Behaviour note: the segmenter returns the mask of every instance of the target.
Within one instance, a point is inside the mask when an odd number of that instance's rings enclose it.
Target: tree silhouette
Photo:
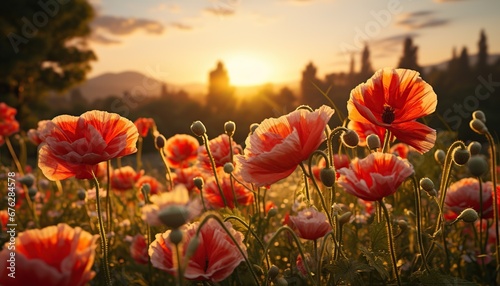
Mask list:
[[[487,39],[484,30],[481,30],[480,37],[480,39],[478,43],[478,57],[477,59],[476,70],[479,74],[483,74],[488,72],[488,52]]]
[[[90,33],[89,23],[95,15],[91,6],[86,0],[63,1],[49,1],[28,0],[24,1],[0,1],[0,34],[4,35],[0,41],[0,95],[4,96],[9,103],[18,109],[18,118],[24,126],[27,118],[41,103],[41,98],[48,90],[62,91],[85,79],[85,75],[90,69],[89,61],[96,59],[94,53],[86,47],[85,39]],[[37,118],[32,118],[28,124],[32,125]],[[30,108],[26,107],[29,102]]]
[[[399,62],[398,67],[415,70],[421,73],[422,73],[422,68],[418,65],[417,60],[417,55],[418,47],[414,45],[411,37],[407,37],[404,42],[403,52],[403,56],[401,57]]]
[[[324,102],[324,98],[319,89],[323,90],[324,89],[322,81],[317,77],[316,72],[317,74],[317,69],[313,63],[309,62],[305,68],[302,73],[301,86],[301,90],[302,104],[307,104],[314,107],[318,106]]]

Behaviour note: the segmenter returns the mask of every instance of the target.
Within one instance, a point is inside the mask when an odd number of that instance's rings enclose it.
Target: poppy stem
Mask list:
[[[305,167],[301,161],[300,165],[303,174],[304,182],[305,192],[308,203],[310,203],[310,197],[309,190],[308,177],[309,177],[305,169]]]
[[[493,185],[493,204],[494,224],[495,234],[496,242],[495,240],[496,268],[496,282],[500,284],[500,241],[499,218],[498,211],[499,209],[497,197],[498,193],[497,188],[497,175],[496,171],[497,165],[497,155],[495,142],[490,132],[486,132],[485,135],[488,141],[490,148],[490,157],[491,163],[490,163],[492,183]]]
[[[102,216],[102,211],[100,199],[99,189],[99,185],[98,181],[93,172],[92,173],[93,177],[93,181],[96,189],[96,204],[97,214],[99,226],[99,233],[101,240],[101,251],[102,251],[105,276],[105,284],[108,286],[112,285],[109,267],[108,250],[107,240]]]
[[[394,273],[396,277],[397,283],[400,286],[402,285],[401,282],[398,271],[397,264],[397,260],[395,250],[393,235],[392,225],[387,207],[386,206],[382,199],[378,201],[381,207],[382,207],[386,222],[387,226],[386,228],[387,230],[388,244],[391,256],[392,264]]]
[[[141,170],[142,166],[142,155],[143,139],[140,135],[138,138],[137,144],[136,163],[136,168],[138,172]]]
[[[169,165],[167,161],[165,152],[163,148],[160,148],[159,151],[160,151],[160,155],[165,166],[166,170],[166,179],[169,184],[170,187],[169,190],[172,190],[174,186],[173,182],[172,177],[171,171]]]
[[[6,144],[18,171],[21,176],[24,176],[24,171],[16,154],[11,143],[10,138],[8,135],[6,138],[5,136],[5,142]]]
[[[151,260],[151,256],[148,255],[148,271],[149,275],[148,279],[149,281],[149,285],[154,285],[153,282],[153,272]],[[145,220],[146,227],[147,245],[149,246],[152,242],[152,241],[151,234],[152,236],[151,230],[151,226]],[[149,194],[148,192],[141,189],[142,192],[144,197],[145,204],[147,205],[151,203],[149,199]]]
[[[419,247],[420,253],[422,257],[423,264],[425,268],[429,273],[430,269],[427,262],[427,258],[424,246],[422,234],[422,228],[421,205],[421,196],[420,189],[418,185],[417,180],[415,175],[411,176],[411,177],[413,184],[415,196],[415,207],[416,223],[417,239]]]
[[[227,201],[224,195],[217,173],[217,171],[214,159],[209,146],[209,141],[208,137],[205,132],[202,137],[210,162],[212,170],[213,170],[215,180],[221,197],[224,203],[224,207],[228,207]]]
[[[382,149],[383,154],[384,153],[388,153],[390,149],[390,142],[391,134],[390,130],[386,129],[384,141]]]

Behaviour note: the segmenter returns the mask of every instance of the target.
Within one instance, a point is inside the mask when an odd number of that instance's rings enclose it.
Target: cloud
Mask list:
[[[112,39],[101,34],[95,33],[96,32],[92,33],[89,39],[91,41],[95,43],[106,45],[117,44],[121,43],[122,42],[116,39]]]
[[[106,15],[102,15],[97,17],[91,24],[94,30],[100,31],[104,31],[111,34],[116,35],[127,35],[132,33],[138,30],[142,30],[148,33],[153,34],[162,34],[164,30],[164,26],[160,22],[152,20],[147,19],[129,18],[113,16]]]
[[[182,30],[192,30],[193,28],[192,26],[179,22],[173,22],[169,24],[171,25],[170,26],[177,29]]]
[[[434,2],[439,3],[447,3],[458,2],[462,2],[466,0],[434,0]]]
[[[235,9],[230,7],[216,6],[212,7],[208,7],[204,9],[204,11],[217,16],[231,16],[235,14]]]
[[[396,25],[409,30],[415,30],[420,29],[440,26],[447,25],[450,21],[446,19],[439,18],[436,16],[434,11],[426,10],[417,11],[403,14],[399,15],[399,19]]]

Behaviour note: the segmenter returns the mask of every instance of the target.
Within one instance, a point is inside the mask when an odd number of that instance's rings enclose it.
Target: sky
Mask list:
[[[477,53],[477,44],[482,28],[486,32],[490,54],[500,52],[499,14],[500,10],[500,1],[496,0],[183,0],[90,0],[96,11],[96,16],[91,25],[93,31],[89,43],[99,60],[93,63],[90,77],[109,72],[137,71],[163,81],[178,84],[207,83],[209,71],[214,69],[219,59],[226,65],[232,85],[253,85],[267,83],[284,83],[299,80],[306,65],[311,61],[318,69],[318,78],[333,72],[348,71],[350,59],[353,54],[358,71],[360,53],[365,43],[370,47],[372,65],[375,69],[396,66],[402,54],[403,40],[410,35],[418,48],[418,60],[420,65],[434,64],[450,59],[453,47],[459,51],[466,46],[470,55]]]

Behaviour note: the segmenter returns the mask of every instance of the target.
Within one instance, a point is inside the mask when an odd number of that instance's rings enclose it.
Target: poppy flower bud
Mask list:
[[[28,191],[28,195],[29,195],[31,200],[33,200],[37,193],[38,192],[36,188],[29,188]]]
[[[169,237],[170,242],[171,242],[176,245],[180,243],[182,241],[183,235],[182,231],[180,229],[176,228],[170,232]]]
[[[463,210],[456,220],[462,220],[465,222],[470,223],[474,223],[479,217],[477,213],[474,209],[470,208],[466,208],[468,209]]]
[[[81,189],[78,189],[77,194],[78,199],[83,201],[83,199],[84,201],[86,197],[86,193],[85,190]]]
[[[486,173],[488,170],[488,166],[489,168],[487,161],[481,156],[479,156],[475,155],[477,156],[472,156],[467,163],[467,166],[471,174],[477,177],[479,177]]]
[[[278,214],[278,210],[277,209],[273,207],[274,208],[269,209],[268,213],[267,214],[268,217],[270,218],[276,216]]]
[[[193,133],[197,136],[202,137],[205,133],[206,135],[206,128],[202,122],[200,121],[196,121],[194,122],[193,122],[190,128]]]
[[[481,110],[477,110],[472,113],[472,117],[473,119],[477,119],[483,122],[484,123],[486,123],[486,119],[485,115]]]
[[[320,178],[322,183],[327,187],[333,187],[335,183],[336,176],[335,174],[335,170],[331,167],[327,168],[325,168],[321,169],[320,174]]]
[[[234,134],[236,127],[235,123],[232,121],[228,121],[224,124],[224,128],[225,132],[228,136],[232,136]]]
[[[279,273],[279,269],[276,265],[272,265],[269,270],[268,273],[269,280],[271,280],[271,281],[275,279]]]
[[[35,178],[32,174],[28,174],[22,177],[18,180],[19,182],[25,185],[29,188],[34,184]]]
[[[442,165],[444,164],[445,159],[446,155],[444,151],[440,149],[439,149],[435,151],[434,156],[434,157],[436,161],[437,162]]]
[[[185,256],[188,258],[192,257],[197,250],[199,245],[200,245],[200,240],[198,236],[196,235],[192,237],[187,247]]]
[[[366,139],[367,145],[370,150],[375,150],[379,148],[381,148],[381,144],[379,136],[375,134],[371,134],[366,137]]]
[[[223,169],[226,174],[231,174],[234,170],[234,165],[231,163],[229,162],[224,164]]]
[[[259,126],[259,124],[255,123],[254,123],[250,125],[250,132],[252,135]]]
[[[352,215],[352,213],[348,211],[349,212],[346,212],[339,217],[338,216],[338,221],[340,225],[344,225],[344,224],[348,223]]]
[[[288,286],[288,283],[286,279],[282,277],[278,278],[276,281],[276,285],[279,286]]]
[[[453,159],[456,164],[461,166],[467,163],[470,158],[470,152],[466,149],[464,149],[458,148],[454,150],[453,155]]]
[[[160,212],[158,216],[160,221],[168,227],[173,228],[173,229],[178,228],[187,222],[188,214],[188,212],[186,208],[181,206],[176,205],[172,205],[167,207],[160,211]]]
[[[203,178],[201,177],[195,177],[193,180],[194,185],[199,189],[201,190],[203,188],[204,182]]]
[[[398,220],[397,223],[402,232],[406,231],[408,227],[408,225],[407,221],[403,220]]]
[[[478,119],[474,119],[470,121],[470,128],[475,132],[479,134],[484,134],[488,132],[488,130],[484,122]]]
[[[467,147],[472,156],[479,154],[481,151],[482,147],[481,143],[480,143],[476,141],[472,141]]]
[[[359,137],[357,133],[354,131],[349,129],[341,135],[341,139],[344,144],[345,145],[350,148],[356,148],[359,142]]]
[[[420,186],[424,191],[428,192],[434,189],[435,187],[435,186],[432,180],[426,177],[420,180]]]
[[[159,150],[165,147],[166,138],[162,135],[161,134],[155,137],[154,145],[155,143],[155,147],[158,151]]]

